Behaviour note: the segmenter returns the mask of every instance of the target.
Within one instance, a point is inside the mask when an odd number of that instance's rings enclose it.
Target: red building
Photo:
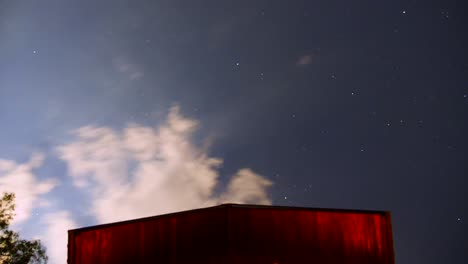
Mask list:
[[[115,223],[70,230],[68,241],[68,264],[98,263],[102,264],[131,263],[177,263],[270,264],[322,263],[357,264],[394,264],[394,258],[390,212],[351,210],[321,209],[287,207],[227,204],[217,206]]]

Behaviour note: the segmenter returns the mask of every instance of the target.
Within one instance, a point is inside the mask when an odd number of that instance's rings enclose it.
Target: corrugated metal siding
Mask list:
[[[270,209],[236,208],[235,213],[231,214],[230,225],[231,232],[230,239],[230,253],[238,263],[376,263],[389,264],[393,263],[393,248],[388,214],[381,214],[323,211],[291,210],[284,209],[280,210]],[[255,261],[247,262],[251,255],[257,256]]]
[[[69,231],[69,264],[98,263],[222,263],[266,264],[325,263],[330,264],[337,263],[344,264],[359,263],[394,264],[390,217],[389,213],[307,209],[225,205],[216,207],[104,226]]]

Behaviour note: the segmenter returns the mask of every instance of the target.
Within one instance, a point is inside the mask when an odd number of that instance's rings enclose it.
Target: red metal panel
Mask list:
[[[260,209],[239,207],[233,209],[234,213],[230,214],[229,226],[232,231],[229,238],[230,248],[230,253],[233,257],[232,263],[305,263],[304,259],[309,263],[358,263],[362,264],[369,263],[393,264],[393,249],[390,226],[388,225],[389,215],[384,213],[379,214],[375,213],[303,210],[289,209]]]
[[[349,264],[359,263],[394,264],[390,214],[382,212],[374,212],[257,206],[230,205],[221,206],[113,224],[69,231],[69,251],[68,264],[97,263],[226,263],[261,264],[332,263]]]
[[[74,254],[69,255],[69,263],[77,264],[88,263],[185,263],[186,255],[193,259],[189,263],[220,263],[221,258],[226,255],[225,235],[226,231],[225,211],[221,208],[211,208],[211,209],[185,214],[178,214],[142,221],[130,222],[97,228],[93,228],[81,231],[70,231],[74,238]]]

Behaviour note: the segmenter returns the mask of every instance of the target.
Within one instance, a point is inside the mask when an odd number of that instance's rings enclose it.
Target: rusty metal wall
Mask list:
[[[390,217],[389,213],[328,210],[225,205],[221,206],[146,219],[92,228],[87,228],[69,231],[69,249],[68,264],[109,263],[225,263],[264,264],[334,263],[347,264],[356,263],[394,264],[394,258]]]

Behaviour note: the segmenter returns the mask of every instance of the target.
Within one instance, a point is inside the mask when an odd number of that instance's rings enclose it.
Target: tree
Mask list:
[[[15,205],[14,203],[15,195],[12,193],[4,193],[2,198],[0,200],[0,264],[16,264],[47,263],[48,258],[47,258],[45,249],[39,240],[26,240],[20,239],[19,234],[9,229],[9,225],[14,216]]]

